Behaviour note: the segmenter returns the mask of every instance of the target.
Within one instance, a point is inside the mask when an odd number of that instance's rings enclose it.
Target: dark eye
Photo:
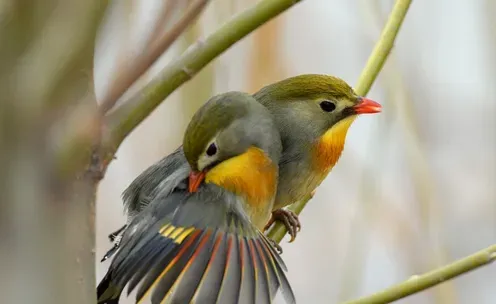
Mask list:
[[[331,112],[335,110],[336,107],[335,104],[329,101],[322,101],[320,104],[321,109],[327,112]]]
[[[208,148],[207,147],[206,153],[208,156],[212,156],[216,154],[217,152],[217,148],[215,144],[216,143],[211,143]]]

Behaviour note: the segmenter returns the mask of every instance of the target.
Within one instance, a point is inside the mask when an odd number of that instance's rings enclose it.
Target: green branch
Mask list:
[[[358,95],[365,96],[369,91],[373,83],[376,79],[394,45],[395,40],[409,8],[412,0],[396,0],[395,4],[385,26],[384,27],[380,37],[379,41],[374,48],[365,67],[360,76],[355,90]]]
[[[107,161],[117,149],[127,135],[153,111],[163,100],[184,83],[190,79],[210,62],[240,40],[260,26],[302,0],[262,0],[253,6],[232,19],[204,40],[193,45],[179,58],[168,65],[142,89],[124,102],[115,110],[108,114],[106,121],[108,132],[105,136],[104,143]]]
[[[394,45],[394,42],[410,5],[411,0],[397,0],[382,32],[380,38],[371,54],[367,63],[359,78],[357,86],[355,90],[358,95],[366,96],[372,85],[382,68],[390,52]],[[283,238],[287,231],[283,224],[277,222],[269,232],[268,236],[276,242],[280,242]],[[293,204],[288,209],[298,214],[300,214],[312,196],[309,196],[308,198]]]
[[[389,303],[442,283],[457,276],[467,273],[477,268],[491,263],[496,260],[496,244],[489,247],[474,254],[454,262],[454,263],[439,268],[418,276],[414,276],[402,283],[393,286],[372,295],[348,302],[345,304],[372,304]]]

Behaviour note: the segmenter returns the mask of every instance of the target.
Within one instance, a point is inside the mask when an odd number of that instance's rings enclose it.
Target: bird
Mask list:
[[[168,190],[158,193],[129,223],[123,232],[120,244],[106,274],[97,287],[97,303],[117,304],[124,289],[128,285],[128,295],[137,288],[136,299],[138,304],[149,297],[152,303],[271,303],[279,289],[287,303],[295,303],[295,296],[286,276],[287,267],[271,243],[261,230],[270,217],[277,190],[279,161],[282,151],[282,145],[279,134],[269,111],[249,94],[235,91],[214,96],[195,113],[188,125],[184,134],[182,150],[190,169],[174,171],[174,182],[168,184]]]
[[[280,179],[272,215],[264,228],[265,232],[277,220],[283,222],[290,235],[290,242],[294,241],[301,225],[297,215],[284,207],[303,199],[315,191],[338,161],[343,151],[348,130],[359,115],[378,113],[383,109],[379,103],[359,95],[341,78],[324,74],[301,74],[265,86],[253,94],[254,98],[271,112],[281,137],[283,152],[279,163]],[[182,145],[171,154],[152,165],[138,176],[122,194],[128,220],[134,218],[152,198],[164,192],[168,192],[177,173],[188,169]],[[108,237],[114,243],[114,247],[105,254],[102,261],[110,258],[119,245],[119,229]],[[282,254],[282,248],[277,246],[278,251]],[[121,229],[126,229],[126,224]]]
[[[303,199],[315,191],[339,160],[343,150],[349,128],[359,115],[377,113],[381,112],[382,107],[379,103],[356,94],[352,87],[340,78],[327,75],[307,74],[289,78],[266,86],[254,94],[254,97],[272,113],[280,134],[283,145],[283,153],[279,164],[280,170],[279,184],[273,214],[270,220],[264,228],[266,231],[277,220],[281,220],[288,229],[291,236],[290,242],[294,241],[300,224],[297,215],[284,207]]]

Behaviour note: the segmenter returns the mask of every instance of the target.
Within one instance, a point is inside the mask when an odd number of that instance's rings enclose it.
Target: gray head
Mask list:
[[[249,94],[238,92],[227,92],[213,97],[198,110],[191,120],[186,130],[183,143],[184,153],[193,171],[204,171],[228,159],[243,153],[249,148],[253,146],[263,150],[276,165],[279,161],[282,148],[279,134],[269,111]]]

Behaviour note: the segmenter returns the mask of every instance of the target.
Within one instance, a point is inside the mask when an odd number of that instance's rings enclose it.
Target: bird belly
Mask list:
[[[341,134],[338,135],[328,132],[317,141],[309,152],[309,157],[296,162],[286,164],[284,168],[281,168],[280,181],[278,189],[278,194],[274,206],[274,210],[287,206],[303,199],[312,193],[323,181],[339,159],[344,147],[345,136]]]
[[[295,173],[293,174],[286,175],[287,178],[282,178],[278,188],[278,193],[274,205],[273,210],[279,209],[294,203],[303,199],[313,191],[320,185],[327,175],[327,173],[313,170],[299,170],[295,168]]]
[[[264,227],[269,220],[273,209],[273,200],[262,205],[255,205],[247,203],[243,204],[245,211],[250,219],[250,220],[259,230],[263,231]]]

